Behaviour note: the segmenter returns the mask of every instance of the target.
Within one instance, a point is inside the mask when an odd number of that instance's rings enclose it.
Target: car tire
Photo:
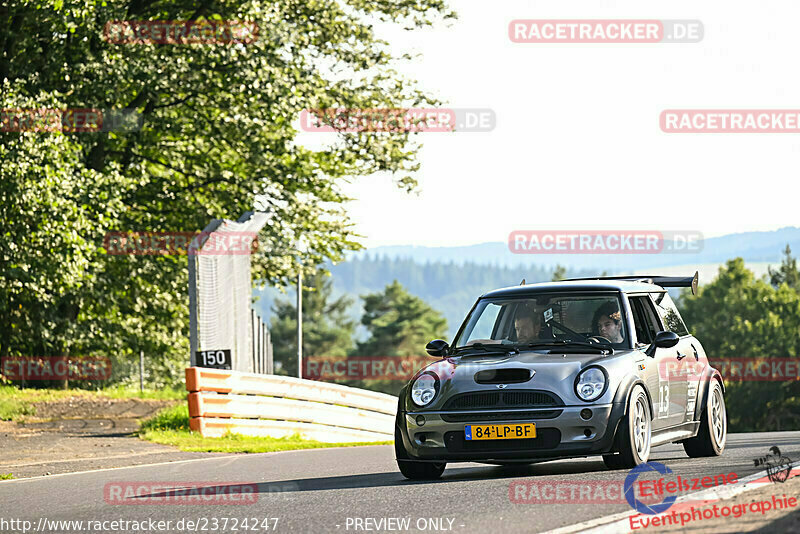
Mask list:
[[[619,454],[604,454],[603,457],[604,464],[610,469],[614,470],[623,468],[622,462]]]
[[[394,445],[397,463],[400,471],[405,478],[412,480],[434,480],[440,478],[446,468],[446,463],[420,462],[411,460],[403,444],[402,435],[399,427],[396,423],[395,430]]]
[[[724,450],[727,438],[727,414],[721,384],[715,378],[711,384],[706,404],[700,417],[700,426],[697,436],[683,441],[683,447],[688,456],[694,458],[720,456]]]
[[[651,448],[652,425],[648,398],[642,386],[636,384],[631,392],[626,413],[617,434],[617,442],[619,453],[616,457],[610,460],[616,469],[623,468],[629,469],[648,461]],[[609,462],[604,455],[604,461]]]

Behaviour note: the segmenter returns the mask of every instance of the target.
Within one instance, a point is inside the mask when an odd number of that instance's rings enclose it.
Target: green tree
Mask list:
[[[0,5],[0,94],[3,109],[84,108],[127,110],[142,116],[142,128],[132,132],[50,133],[0,131],[0,196],[3,200],[3,247],[0,251],[0,354],[103,353],[115,358],[115,377],[125,377],[142,347],[160,380],[180,381],[187,356],[188,305],[185,258],[108,256],[102,248],[102,236],[109,231],[198,231],[212,218],[234,219],[254,208],[271,212],[272,220],[259,237],[261,252],[254,256],[254,278],[281,286],[294,275],[298,253],[309,274],[326,259],[340,261],[345,251],[359,248],[343,206],[342,184],[353,177],[388,171],[402,189],[413,190],[418,146],[411,134],[338,133],[331,142],[312,149],[298,141],[297,119],[303,109],[429,107],[439,103],[393,69],[398,59],[374,32],[372,21],[396,22],[411,30],[454,17],[442,0],[408,2],[265,0],[223,2],[14,0]],[[104,38],[105,23],[117,20],[247,20],[259,25],[259,39],[247,45],[116,44]],[[302,236],[305,245],[299,254],[294,245]]]
[[[791,288],[796,289],[800,289],[800,272],[797,267],[797,260],[791,256],[791,247],[787,243],[784,253],[784,257],[778,269],[774,270],[768,266],[768,273],[771,285],[777,288],[784,282]]]
[[[687,290],[683,293],[680,303],[683,316],[693,334],[702,342],[709,359],[744,358],[797,358],[800,354],[800,293],[783,284],[775,288],[746,269],[742,258],[729,260],[712,282],[701,287],[697,296],[692,296]],[[800,382],[746,382],[728,381],[726,397],[731,431],[800,430]]]
[[[424,355],[424,349],[427,342],[433,339],[445,339],[447,330],[447,321],[440,313],[429,306],[425,301],[407,292],[403,286],[395,280],[382,291],[364,296],[364,312],[361,321],[369,333],[369,339],[358,344],[357,354],[367,356],[415,356]]]
[[[361,321],[369,333],[369,338],[359,344],[355,355],[379,358],[389,358],[406,356],[425,357],[425,344],[434,339],[446,339],[447,321],[443,316],[418,297],[410,294],[396,279],[382,291],[363,296],[364,312]],[[391,394],[397,394],[406,381],[399,376],[389,380],[365,380],[351,384]]]
[[[304,280],[302,301],[303,309],[303,358],[327,356],[339,356],[344,357],[352,350],[356,324],[348,318],[348,310],[354,304],[351,298],[344,296],[332,299],[333,289],[329,274],[319,270],[310,279]],[[275,362],[280,364],[280,373],[297,377],[297,308],[294,300],[279,300],[274,305],[270,331],[273,345],[273,354]]]

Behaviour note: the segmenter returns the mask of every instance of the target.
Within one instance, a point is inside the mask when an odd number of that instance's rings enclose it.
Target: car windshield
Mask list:
[[[550,293],[521,298],[481,299],[467,320],[455,342],[455,347],[481,345],[539,346],[590,343],[610,344],[614,348],[628,347],[628,336],[621,311],[620,298],[616,295],[600,295],[554,294]]]

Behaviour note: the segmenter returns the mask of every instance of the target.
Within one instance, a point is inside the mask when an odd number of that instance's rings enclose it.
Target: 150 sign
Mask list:
[[[196,351],[196,365],[202,367],[231,370],[231,349],[225,349],[223,350],[216,350]]]

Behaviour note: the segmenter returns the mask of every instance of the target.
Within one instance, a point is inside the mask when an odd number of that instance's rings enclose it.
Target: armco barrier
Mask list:
[[[328,442],[384,441],[393,439],[394,418],[397,405],[397,397],[346,386],[283,376],[257,374],[197,367],[186,368],[186,380],[191,428],[206,437],[219,437],[229,432],[243,435],[281,437],[298,433],[307,439]]]

